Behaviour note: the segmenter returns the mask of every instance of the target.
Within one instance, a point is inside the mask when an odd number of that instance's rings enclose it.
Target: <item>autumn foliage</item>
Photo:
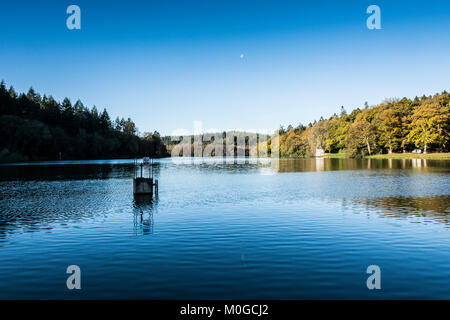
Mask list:
[[[378,105],[370,107],[366,104],[365,108],[357,108],[349,114],[342,108],[340,115],[334,115],[328,119],[323,119],[308,126],[299,125],[295,128],[290,125],[287,130],[280,128],[280,156],[285,157],[299,157],[313,155],[316,148],[320,148],[330,153],[346,152],[354,156],[359,156],[373,154],[399,152],[410,152],[415,149],[420,149],[424,152],[450,152],[450,93],[444,92],[433,96],[425,96],[411,100],[406,98],[400,99],[390,99]]]

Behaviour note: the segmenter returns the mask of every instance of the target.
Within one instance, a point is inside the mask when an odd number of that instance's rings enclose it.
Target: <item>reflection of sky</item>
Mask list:
[[[0,76],[21,92],[32,86],[41,93],[51,94],[60,100],[67,96],[74,101],[79,97],[87,106],[108,107],[111,116],[131,116],[142,131],[159,130],[164,134],[171,134],[174,129],[183,128],[193,131],[193,120],[203,120],[204,128],[231,129],[275,129],[281,124],[307,123],[339,112],[342,104],[349,110],[363,105],[365,101],[375,105],[385,98],[431,94],[448,89],[450,65],[446,54],[450,51],[450,42],[446,41],[450,27],[450,3],[446,1],[393,1],[381,0],[376,2],[381,8],[383,30],[371,31],[366,28],[366,7],[372,3],[357,1],[270,1],[204,0],[184,1],[175,0],[163,1],[76,1],[82,12],[82,31],[68,31],[65,25],[67,1],[23,1],[4,1],[0,15]]]

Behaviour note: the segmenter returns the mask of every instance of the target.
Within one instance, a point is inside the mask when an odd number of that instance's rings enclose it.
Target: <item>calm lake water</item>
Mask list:
[[[153,200],[134,198],[132,192],[133,160],[61,162],[0,166],[0,299],[46,298],[213,298],[290,298],[361,298],[365,299],[420,298],[450,299],[450,161],[317,159],[273,161],[266,159],[216,161],[196,159],[162,159],[154,163],[153,171],[160,184],[158,197]],[[66,286],[66,268],[70,265],[80,265],[82,275],[81,290],[68,290]],[[368,290],[366,286],[366,267],[377,264],[381,269],[381,290]]]

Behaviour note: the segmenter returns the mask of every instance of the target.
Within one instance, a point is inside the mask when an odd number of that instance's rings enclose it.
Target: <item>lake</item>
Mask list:
[[[0,299],[85,299],[89,298],[216,299],[314,299],[337,298],[385,299],[402,298],[450,299],[450,161],[426,160],[396,160],[310,159],[286,160],[252,159],[210,160],[183,158],[155,160],[153,174],[159,181],[159,194],[152,199],[132,197],[133,160],[49,162],[0,166]],[[81,290],[68,290],[66,269],[70,264],[81,267]],[[381,290],[368,290],[366,268],[375,264],[381,268]]]

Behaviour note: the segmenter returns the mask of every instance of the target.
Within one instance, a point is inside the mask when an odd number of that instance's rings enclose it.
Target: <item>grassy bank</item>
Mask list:
[[[450,160],[450,153],[431,153],[423,154],[403,153],[394,153],[390,154],[378,154],[364,157],[366,158],[375,159],[424,159],[445,160]],[[343,153],[328,153],[323,156],[326,158],[349,158],[351,154]]]
[[[432,153],[422,154],[402,153],[394,153],[390,154],[380,154],[368,156],[365,158],[380,159],[426,159],[445,160],[450,160],[450,153]]]
[[[349,154],[345,153],[328,153],[324,154],[324,157],[327,158],[348,158],[349,156]]]

